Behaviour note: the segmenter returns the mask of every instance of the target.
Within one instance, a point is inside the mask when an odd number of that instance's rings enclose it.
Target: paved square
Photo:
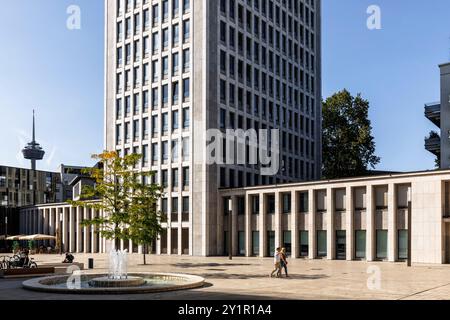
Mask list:
[[[289,278],[269,278],[272,266],[273,259],[236,257],[231,261],[224,257],[207,258],[184,256],[159,256],[147,255],[148,266],[142,266],[142,255],[133,254],[129,260],[129,272],[168,272],[185,273],[203,276],[208,284],[204,287],[194,290],[142,295],[59,295],[48,293],[38,293],[25,290],[21,288],[22,279],[0,279],[0,299],[133,299],[180,299],[195,300],[218,299],[232,300],[245,299],[450,299],[450,265],[416,265],[411,268],[402,263],[374,262],[376,263],[320,260],[289,260]],[[76,262],[83,262],[87,268],[88,258],[95,258],[95,272],[107,272],[107,254],[75,254]],[[35,255],[35,260],[38,264],[42,262],[62,262],[63,256],[57,255]],[[379,285],[377,289],[377,279],[380,279]]]

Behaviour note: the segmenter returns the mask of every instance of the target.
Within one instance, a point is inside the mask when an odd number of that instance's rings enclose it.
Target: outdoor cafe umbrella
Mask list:
[[[56,238],[57,237],[48,235],[40,234],[34,234],[36,235],[32,235],[24,236],[20,237],[19,240],[33,240],[37,241],[42,240],[55,240]]]

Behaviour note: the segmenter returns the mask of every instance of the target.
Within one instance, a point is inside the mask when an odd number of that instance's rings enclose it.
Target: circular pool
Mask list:
[[[182,290],[198,288],[203,286],[205,279],[198,276],[182,274],[162,273],[132,273],[128,275],[128,279],[116,280],[110,280],[106,274],[80,274],[53,276],[38,278],[25,281],[22,284],[25,289],[34,291],[67,294],[125,294],[152,293]]]

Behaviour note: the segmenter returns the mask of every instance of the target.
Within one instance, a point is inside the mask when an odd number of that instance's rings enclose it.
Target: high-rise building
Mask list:
[[[138,170],[150,170],[156,173],[154,180],[165,187],[165,198],[161,200],[160,209],[167,214],[166,230],[156,244],[156,253],[203,255],[221,254],[216,232],[220,225],[217,210],[219,189],[310,180],[320,178],[321,161],[321,0],[316,0],[197,0],[105,0],[106,33],[105,118],[105,146],[107,150],[116,150],[122,155],[138,152],[144,156]],[[279,169],[274,176],[261,175],[261,166],[257,164],[222,164],[209,162],[205,134],[210,129],[279,130]]]

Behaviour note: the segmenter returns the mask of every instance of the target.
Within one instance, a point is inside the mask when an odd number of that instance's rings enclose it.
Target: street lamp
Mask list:
[[[229,260],[232,260],[232,219],[232,208],[233,202],[231,196],[228,200],[228,222],[229,222],[228,229],[229,236],[228,239],[229,256]]]

